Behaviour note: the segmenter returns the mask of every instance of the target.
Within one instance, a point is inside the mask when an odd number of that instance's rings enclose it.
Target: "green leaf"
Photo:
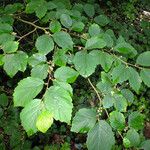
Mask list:
[[[120,94],[115,94],[113,95],[114,103],[114,107],[115,107],[117,111],[124,112],[126,112],[127,106],[127,100]]]
[[[81,52],[77,52],[74,57],[73,62],[75,66],[75,68],[79,73],[81,75],[86,78],[91,75],[91,74],[95,72],[95,69],[97,65],[96,59],[89,53],[89,54],[85,51],[79,51]]]
[[[3,61],[4,55],[0,54],[0,66],[1,66],[5,63]]]
[[[37,129],[43,133],[47,133],[45,132],[50,128],[53,123],[53,116],[49,111],[45,110],[46,111],[42,111],[40,115],[38,117],[36,121],[36,125]]]
[[[46,56],[42,54],[38,53],[34,54],[28,59],[29,66],[30,65],[32,65],[30,66],[35,67],[36,65],[43,64],[47,61]]]
[[[103,15],[98,15],[100,16],[96,16],[94,19],[95,22],[101,26],[105,26],[110,22],[107,16]]]
[[[29,13],[30,14],[35,12],[37,17],[41,19],[43,17],[44,17],[48,9],[47,6],[47,2],[44,0],[37,0],[39,1],[35,0],[30,0],[32,1],[28,3],[26,7],[26,13]]]
[[[43,104],[41,100],[39,99],[35,99],[33,100],[29,103],[26,106],[21,112],[20,115],[22,125],[27,133],[28,135],[29,136],[30,136],[37,132],[36,121],[41,111],[42,106]]]
[[[84,9],[85,12],[87,16],[91,17],[92,18],[95,14],[95,12],[94,5],[90,4],[85,4],[83,9]]]
[[[67,91],[68,91],[68,92],[72,98],[73,94],[73,90],[70,84],[68,84],[68,83],[55,80],[54,79],[53,84],[56,86],[58,86],[62,88]]]
[[[123,139],[123,144],[125,148],[130,148],[131,147],[131,143],[129,139],[125,137]]]
[[[54,117],[54,119],[58,120],[62,122],[66,122],[66,123],[70,124],[71,117],[73,105],[72,102],[72,100],[68,91],[67,92],[64,88],[57,86],[53,86],[51,87],[47,90],[45,95],[44,98],[45,107],[52,113],[53,113]]]
[[[142,69],[140,73],[140,76],[146,86],[147,85],[149,88],[150,86],[150,79],[149,81],[150,77],[150,70],[146,69]]]
[[[20,71],[24,72],[26,68],[27,62],[28,57],[27,54],[21,51],[18,52],[14,54],[8,54],[3,57],[4,67],[4,69],[9,76],[12,77],[19,71]]]
[[[64,49],[71,50],[73,50],[73,42],[71,37],[68,33],[61,31],[60,32],[56,32],[53,36],[54,40],[58,46]]]
[[[130,141],[130,147],[134,146],[135,147],[139,146],[140,142],[140,137],[139,133],[135,130],[134,129],[130,129],[127,133],[125,137]]]
[[[98,36],[100,34],[101,30],[99,26],[100,25],[93,23],[95,24],[93,24],[90,26],[88,31],[91,37],[94,36]]]
[[[37,49],[39,52],[40,53],[45,55],[52,51],[54,48],[54,43],[52,38],[48,35],[41,35],[43,36],[39,36],[36,41],[35,45]]]
[[[17,3],[10,4],[5,7],[5,13],[8,14],[12,14],[17,12],[18,11],[22,10],[23,6],[23,4],[17,2]]]
[[[150,148],[150,140],[146,140],[142,142],[140,148],[144,150],[149,150]]]
[[[121,131],[125,128],[125,118],[123,114],[117,111],[114,111],[110,113],[110,117],[109,118],[110,124],[113,128],[118,130]]]
[[[60,19],[61,23],[64,27],[69,28],[72,26],[72,20],[70,16],[66,14],[62,14],[60,17]]]
[[[48,4],[44,1],[42,5],[37,8],[35,12],[37,17],[40,19],[42,18],[46,15],[47,11],[47,6],[46,5]]]
[[[95,37],[91,37],[91,38],[87,40],[85,47],[85,49],[93,49],[100,48],[100,49],[105,47],[106,46],[106,42],[104,41],[105,40],[97,36],[93,36]]]
[[[131,58],[135,57],[137,55],[137,51],[133,48],[135,47],[133,47],[128,43],[124,42],[122,43],[118,43],[114,48],[114,50],[122,54],[123,54],[127,55]]]
[[[128,89],[122,89],[121,92],[124,97],[125,97],[129,104],[132,104],[134,100],[134,94]]]
[[[129,115],[128,122],[130,128],[135,128],[133,129],[139,130],[143,128],[144,126],[144,115],[136,111],[134,112],[133,112]]]
[[[53,60],[54,64],[58,65],[59,66],[65,66],[67,62],[67,57],[64,50],[60,49],[56,49],[58,50],[54,53]]]
[[[106,43],[106,45],[108,48],[112,48],[114,44],[114,42],[112,38],[109,34],[105,33],[104,32],[103,36],[102,36]]]
[[[115,144],[115,140],[114,135],[112,131],[112,129],[109,124],[105,121],[104,120],[100,120],[88,133],[87,142],[86,141],[87,145],[87,148],[90,150],[111,150],[113,145]]]
[[[13,30],[12,26],[6,23],[0,23],[0,34],[5,33],[11,33]]]
[[[108,108],[112,107],[114,102],[113,101],[112,95],[110,94],[108,94],[104,96],[104,98],[102,102],[103,102],[103,106],[104,108]],[[98,85],[99,87],[99,84]],[[108,93],[108,90],[107,91]]]
[[[55,78],[60,81],[71,83],[75,82],[75,81],[77,78],[79,74],[77,73],[79,72],[77,72],[73,69],[72,68],[63,66],[63,67],[58,68],[55,72],[54,75]]]
[[[71,29],[74,31],[78,32],[82,32],[83,31],[85,26],[83,22],[79,21],[78,22],[74,22]]]
[[[4,107],[6,107],[8,104],[8,98],[6,94],[2,93],[1,95],[0,93],[0,105]]]
[[[108,72],[111,67],[114,60],[114,58],[110,55],[108,53],[99,51],[97,50],[93,50],[90,54],[94,57],[96,62],[98,63],[96,64],[100,64],[106,73],[107,72]]]
[[[95,111],[91,109],[84,108],[82,109],[81,109],[78,111],[73,119],[71,130],[72,131],[77,133],[81,132],[79,133],[85,133],[89,131],[89,130],[93,128],[96,122],[96,111]]]
[[[19,42],[13,41],[9,41],[7,42],[6,42],[2,44],[2,48],[4,52],[5,53],[9,53],[16,52],[18,50]]]
[[[60,21],[54,20],[50,22],[49,28],[52,33],[53,33],[61,31],[61,24],[58,22]]]
[[[14,106],[23,106],[23,107],[39,94],[43,87],[44,83],[41,79],[38,78],[28,77],[24,79],[19,82],[17,87],[15,89],[13,94]]]
[[[46,78],[48,74],[48,70],[49,68],[48,64],[40,64],[36,66],[31,70],[31,76],[35,78],[45,79]]]
[[[134,91],[138,93],[141,86],[142,81],[137,71],[131,67],[129,67],[128,70],[129,77],[129,81],[130,85]]]
[[[108,82],[101,82],[103,81],[99,82],[97,85],[97,89],[98,88],[100,92],[102,92],[106,94],[111,93],[112,89],[113,91],[112,85]],[[109,106],[109,103],[108,105],[109,99],[105,99],[107,100],[103,103],[105,103],[104,106],[107,107],[111,107],[112,103],[111,102]]]
[[[4,33],[0,34],[0,45],[8,42],[8,41],[12,41],[15,40],[15,36],[12,35],[7,33]]]
[[[150,58],[149,60],[150,56],[150,51],[145,51],[147,52],[144,52],[137,57],[136,63],[142,66],[150,66]]]
[[[123,83],[123,82],[128,80],[129,79],[128,74],[128,70],[126,66],[122,64],[119,65],[113,68],[112,75],[113,83]]]

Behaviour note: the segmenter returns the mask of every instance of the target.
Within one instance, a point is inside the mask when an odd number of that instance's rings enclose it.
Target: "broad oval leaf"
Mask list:
[[[137,51],[133,48],[135,47],[132,47],[129,43],[123,42],[122,43],[118,43],[114,48],[114,50],[118,51],[119,53],[127,55],[129,58],[132,58],[136,56],[137,55]]]
[[[0,34],[0,45],[6,43],[4,42],[8,43],[6,42],[11,41],[15,40],[15,36],[12,35],[8,33],[4,33]]]
[[[37,132],[38,130],[36,126],[36,121],[41,111],[43,103],[42,102],[40,99],[35,99],[31,101],[26,105],[26,107],[21,111],[20,116],[22,125],[27,133],[28,135],[29,136],[30,136]]]
[[[144,115],[139,112],[135,111],[136,112],[132,112],[129,116],[128,121],[129,127],[133,128],[137,130],[142,129],[144,126]]]
[[[135,92],[138,93],[141,86],[142,81],[140,76],[139,75],[139,74],[134,68],[130,67],[128,68],[129,80],[130,85]]]
[[[78,32],[82,32],[85,26],[83,22],[77,21],[79,22],[74,22],[71,29],[74,31]]]
[[[129,78],[128,74],[128,70],[126,66],[122,64],[119,65],[113,68],[112,74],[112,78],[114,83],[121,83],[128,80]]]
[[[96,64],[100,64],[106,73],[107,72],[108,72],[111,67],[113,62],[114,62],[114,58],[109,54],[105,52],[103,52],[96,50],[94,50],[89,53],[94,57],[96,62],[98,63]]]
[[[127,100],[120,94],[114,94],[113,97],[114,103],[114,107],[115,107],[117,111],[124,112],[126,112],[127,106]]]
[[[21,51],[16,52],[18,53],[10,54],[6,54],[3,58],[4,65],[4,69],[9,76],[12,77],[19,71],[20,71],[24,72],[26,69],[27,64],[28,56],[27,54]]]
[[[75,81],[79,74],[77,73],[79,72],[77,72],[73,69],[69,67],[64,66],[59,68],[55,71],[54,76],[57,80],[69,83],[71,83],[75,82]]]
[[[69,92],[69,93],[72,98],[73,94],[73,90],[71,86],[71,85],[65,82],[57,81],[59,80],[54,80],[53,83],[55,86],[58,86]]]
[[[64,49],[71,50],[73,50],[73,42],[71,37],[68,33],[61,31],[60,32],[56,32],[53,36],[54,40],[58,46]]]
[[[73,62],[75,66],[75,68],[79,73],[81,75],[86,78],[87,77],[91,75],[93,72],[94,74],[95,69],[97,65],[97,61],[96,61],[95,57],[93,57],[89,52],[89,54],[85,51],[80,51],[82,52],[77,52],[74,57]]]
[[[85,49],[90,49],[103,48],[106,46],[106,43],[104,39],[100,37],[96,36],[92,37],[91,38],[87,40],[85,47]]]
[[[64,27],[69,28],[72,26],[72,20],[70,16],[66,14],[62,14],[60,17],[60,19],[61,23]]]
[[[141,77],[145,85],[148,85],[146,86],[150,87],[150,70],[148,69],[142,69],[140,73],[140,77]]]
[[[72,102],[72,98],[70,97],[70,93],[68,91],[61,87],[57,86],[53,86],[51,87],[47,90],[45,95],[44,98],[44,102],[46,109],[50,111],[54,115],[54,119],[59,120],[62,122],[66,122],[66,123],[70,124],[71,117],[73,105]]]
[[[137,147],[138,147],[140,143],[140,137],[139,133],[135,130],[134,129],[130,129],[127,133],[125,137],[130,141],[130,147],[134,147],[132,146]]]
[[[51,22],[49,26],[50,31],[54,33],[57,32],[61,31],[61,24],[58,22],[60,21],[55,20],[51,21]]]
[[[82,109],[81,109],[78,111],[73,119],[71,130],[72,131],[78,133],[85,133],[89,131],[89,130],[93,128],[96,122],[96,115],[97,115],[96,111],[95,111],[91,109],[84,108]]]
[[[105,15],[98,15],[100,16],[96,16],[94,19],[94,21],[98,24],[103,27],[104,26],[105,26],[110,22],[109,18]]]
[[[122,89],[121,92],[121,94],[125,97],[129,104],[132,104],[134,100],[134,94],[128,89]]]
[[[28,77],[24,79],[19,82],[17,87],[15,89],[13,94],[14,106],[23,106],[23,107],[31,101],[32,101],[32,99],[36,97],[40,92],[42,89],[44,84],[43,80],[42,80],[38,78]]]
[[[36,121],[36,125],[37,129],[43,133],[47,133],[45,132],[50,128],[53,123],[53,116],[49,111],[45,110],[43,111],[42,111],[40,115],[38,117]]]
[[[83,9],[84,9],[85,12],[87,16],[92,17],[94,16],[95,12],[94,6],[91,4],[85,4]]]
[[[99,26],[100,25],[93,23],[95,24],[92,24],[89,28],[88,33],[89,31],[90,36],[96,36],[100,34],[101,30]]]
[[[112,107],[114,102],[111,94],[107,94],[106,96],[105,94],[103,101],[102,100],[103,106],[104,108],[108,108]],[[108,90],[107,91],[108,93]]]
[[[39,52],[40,53],[45,55],[52,51],[54,48],[54,43],[52,38],[48,35],[43,35],[39,37],[38,37],[35,44],[36,47]]]
[[[38,53],[34,54],[28,59],[29,66],[30,64],[31,66],[34,67],[37,65],[46,63],[46,59],[47,60],[45,55]]]
[[[37,78],[44,79],[46,78],[48,74],[48,70],[49,68],[48,64],[38,64],[40,65],[36,65],[31,71],[31,77]]]
[[[117,111],[114,111],[110,113],[110,117],[109,118],[110,124],[113,128],[118,130],[121,131],[125,128],[125,118],[123,114]]]
[[[89,150],[111,150],[113,145],[115,144],[115,138],[113,133],[112,130],[111,126],[105,121],[104,120],[100,120],[88,133],[87,142],[86,141],[87,145],[87,146]]]
[[[65,50],[60,49],[56,49],[58,50],[54,53],[53,60],[54,64],[58,65],[59,66],[65,66],[67,62],[67,55],[65,54]]]
[[[7,42],[6,42],[2,44],[2,48],[4,52],[5,53],[9,53],[16,52],[18,50],[19,42],[15,41],[9,41]]]
[[[144,52],[137,57],[136,63],[142,66],[150,66],[150,51],[145,51],[147,52]]]

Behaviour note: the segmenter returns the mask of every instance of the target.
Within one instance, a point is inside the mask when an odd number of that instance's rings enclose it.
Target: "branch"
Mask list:
[[[37,30],[37,28],[33,28],[35,29],[31,31],[24,35],[19,38],[18,43],[20,41],[27,36],[31,34]]]
[[[43,27],[41,27],[33,23],[22,19],[17,17],[13,17],[16,19],[22,22],[30,25],[36,28],[37,29],[43,30],[46,34],[51,34]]]
[[[97,90],[94,86],[89,78],[88,77],[88,81],[91,86],[95,92],[98,98],[100,103],[100,108],[102,105],[102,101],[100,96]]]

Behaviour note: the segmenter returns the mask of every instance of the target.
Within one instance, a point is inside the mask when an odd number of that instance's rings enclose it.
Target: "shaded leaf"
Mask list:
[[[71,130],[72,131],[77,133],[81,132],[79,133],[85,133],[89,131],[89,130],[93,128],[96,122],[96,111],[95,111],[91,109],[88,109],[85,108],[81,109],[78,111],[73,119]]]

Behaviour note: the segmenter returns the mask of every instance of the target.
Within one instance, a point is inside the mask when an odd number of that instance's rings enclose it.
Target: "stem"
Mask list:
[[[95,92],[100,102],[100,108],[102,105],[102,101],[98,91],[97,91],[95,87],[92,83],[90,79],[88,77],[88,81],[91,86]],[[107,110],[107,109],[104,108],[105,111],[108,118],[109,118],[109,114]],[[118,131],[118,133],[122,139],[123,139],[123,138],[122,134]]]
[[[95,92],[98,98],[100,103],[100,108],[102,105],[102,101],[100,96],[97,90],[94,86],[89,78],[88,77],[88,81],[91,86]]]
[[[35,29],[31,31],[19,38],[18,43],[20,41],[27,36],[31,34],[37,30],[37,28],[33,28]]]
[[[121,59],[115,55],[114,54],[112,55],[126,65],[134,67],[140,69],[144,69],[141,67],[140,67],[134,64],[129,63]],[[145,69],[146,69],[148,68],[144,68]]]
[[[46,33],[50,33],[43,27],[41,27],[33,23],[22,19],[17,17],[13,17],[16,19],[22,22],[30,25],[36,27],[34,28],[42,30]]]

